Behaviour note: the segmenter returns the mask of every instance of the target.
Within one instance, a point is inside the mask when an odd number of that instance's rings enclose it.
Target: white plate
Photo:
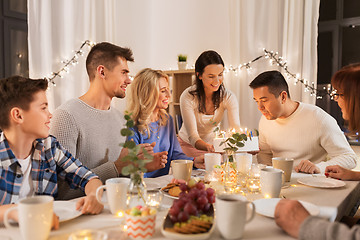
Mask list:
[[[310,176],[312,177],[307,177],[298,179],[297,181],[302,184],[314,187],[323,188],[335,188],[342,187],[346,185],[345,182],[331,178],[328,178],[324,176],[320,176],[314,177]]]
[[[62,222],[70,220],[82,215],[81,211],[76,210],[76,202],[72,201],[54,201],[54,203],[53,208],[55,213],[59,218],[59,222]]]
[[[173,196],[171,195],[167,192],[163,190],[160,190],[163,195],[169,198],[175,199],[179,199],[179,197]]]
[[[280,199],[281,198],[272,198],[268,199],[259,199],[252,202],[255,204],[255,209],[257,213],[271,218],[274,218],[274,214],[275,208]],[[300,201],[300,202],[309,213],[313,216],[317,216],[320,212],[319,208],[315,205],[304,201]]]
[[[160,189],[160,185],[158,183],[154,182],[154,179],[150,178],[144,178],[144,181],[146,185],[147,190],[153,190]]]
[[[209,211],[208,216],[213,216],[213,224],[209,231],[205,233],[193,234],[185,234],[167,231],[164,229],[167,227],[171,228],[173,225],[168,214],[166,216],[162,225],[161,230],[162,233],[166,238],[178,240],[199,240],[208,239],[214,230],[216,221],[215,218],[215,214],[213,206],[212,205]]]

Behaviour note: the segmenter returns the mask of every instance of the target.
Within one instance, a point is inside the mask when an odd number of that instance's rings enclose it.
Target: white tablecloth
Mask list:
[[[337,220],[349,213],[359,198],[360,188],[359,182],[355,181],[346,181],[346,186],[341,188],[327,189],[309,187],[301,184],[296,183],[298,178],[312,176],[305,174],[293,173],[291,182],[289,183],[290,187],[282,189],[281,194],[288,199],[294,199],[306,201],[314,204],[318,206],[320,210],[320,216],[333,220]],[[82,229],[98,229],[110,233],[110,239],[121,239],[122,234],[121,230],[123,226],[123,219],[112,216],[107,208],[100,215],[84,215],[72,220],[60,224],[60,229],[56,231],[51,231],[50,240],[67,240],[69,235],[73,232]],[[256,214],[253,220],[245,226],[245,231],[242,239],[292,239],[278,227],[273,219]],[[156,222],[156,232],[152,239],[165,239],[160,230],[164,218],[167,212],[167,208],[172,204],[172,199],[165,197],[162,203],[164,207],[158,212]],[[0,227],[0,236],[10,236],[13,240],[21,239],[20,234],[18,230],[10,230]],[[172,179],[172,175],[168,175],[146,181],[156,184],[160,186],[164,186]],[[217,229],[215,230],[209,239],[222,239]],[[249,195],[249,199],[253,199],[261,198],[260,194],[256,195]]]

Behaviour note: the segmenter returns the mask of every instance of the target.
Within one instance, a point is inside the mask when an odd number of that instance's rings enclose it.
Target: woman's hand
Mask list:
[[[330,166],[326,167],[325,171],[325,175],[328,177],[330,177],[343,180],[360,180],[360,172],[355,172],[348,169],[346,169],[338,165],[334,165],[336,166]]]
[[[215,152],[215,149],[213,145],[211,144],[207,144],[207,146],[206,147],[208,152]]]
[[[200,139],[197,142],[196,140],[195,147],[196,149],[205,151],[210,152],[215,152],[214,146],[211,144],[209,144],[204,141]]]
[[[205,169],[204,159],[204,155],[200,155],[202,156],[195,157],[194,160],[194,166],[197,168]]]
[[[162,152],[154,153],[153,156],[153,160],[150,162],[145,165],[147,166],[145,166],[149,173],[150,172],[154,171],[158,169],[164,168],[167,162],[168,154],[167,150]]]

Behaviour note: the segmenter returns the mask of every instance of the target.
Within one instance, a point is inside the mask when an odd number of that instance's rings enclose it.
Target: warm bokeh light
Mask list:
[[[122,211],[118,211],[120,212],[117,212],[116,216],[119,217],[124,217],[124,212]]]

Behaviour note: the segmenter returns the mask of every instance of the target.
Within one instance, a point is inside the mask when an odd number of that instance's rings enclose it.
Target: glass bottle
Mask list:
[[[143,177],[144,173],[140,171],[136,171],[138,172],[132,173],[130,175],[130,183],[128,187],[127,196],[127,204],[128,208],[131,208],[138,205],[145,206],[147,205],[147,194],[146,185]]]
[[[237,179],[235,162],[234,161],[234,152],[232,151],[228,151],[223,155],[224,157],[224,161],[223,180],[224,184],[225,192],[234,192],[236,185]]]

